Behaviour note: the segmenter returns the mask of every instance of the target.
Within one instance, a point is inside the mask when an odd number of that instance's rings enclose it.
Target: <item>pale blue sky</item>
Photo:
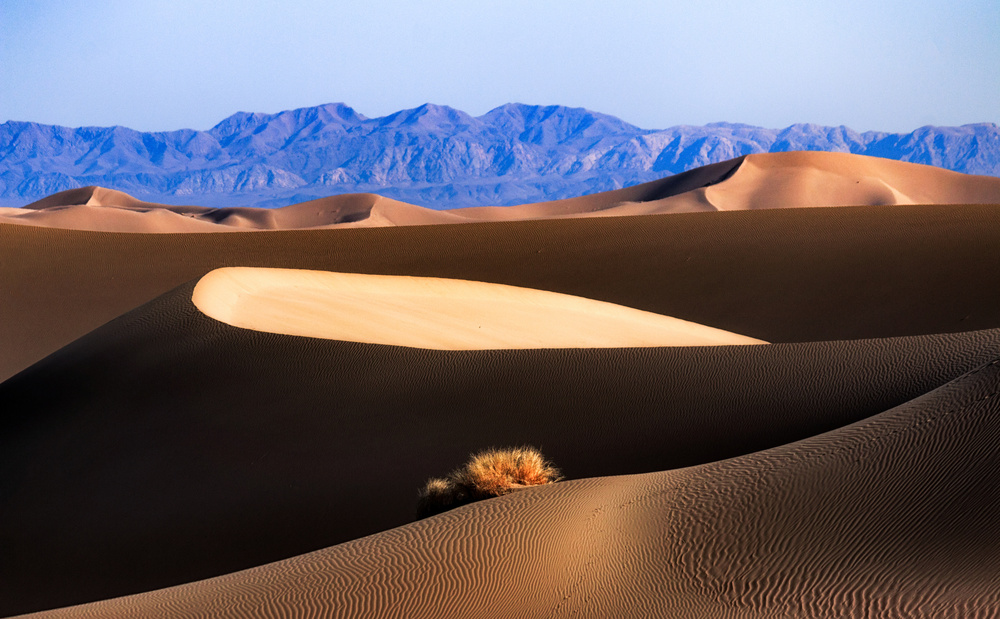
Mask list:
[[[119,124],[143,130],[206,129],[236,110],[270,112],[342,100],[366,116],[378,116],[430,102],[452,106],[477,115],[506,102],[579,106],[614,115],[646,129],[726,120],[780,128],[799,121],[849,126],[858,130],[909,131],[924,124],[953,125],[975,122],[1000,122],[1000,2],[775,0],[759,2],[688,2],[584,0],[380,0],[311,2],[212,0],[0,0],[0,120],[27,120],[73,126]]]

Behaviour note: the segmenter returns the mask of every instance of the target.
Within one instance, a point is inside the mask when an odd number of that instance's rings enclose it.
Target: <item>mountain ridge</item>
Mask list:
[[[121,126],[74,128],[19,121],[0,123],[0,205],[20,206],[56,192],[94,184],[126,192],[144,200],[214,206],[280,206],[337,193],[371,192],[435,208],[515,204],[556,199],[624,187],[748,154],[800,150],[847,152],[933,165],[965,173],[1000,176],[1000,128],[993,122],[950,127],[923,126],[905,135],[802,123],[777,130],[724,121],[701,126],[681,125],[660,130],[642,129],[615,117],[580,108],[507,103],[476,118],[456,108],[431,103],[370,119],[342,102],[271,113],[236,112],[206,131],[189,129],[161,132],[141,132]]]

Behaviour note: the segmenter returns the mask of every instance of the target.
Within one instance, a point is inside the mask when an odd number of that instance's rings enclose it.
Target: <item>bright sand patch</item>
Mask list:
[[[265,332],[357,342],[442,350],[459,350],[743,345],[767,342],[691,322],[610,303],[546,291],[490,283],[438,278],[355,274],[293,269],[235,267],[217,269],[204,276],[194,289],[192,301],[206,315],[233,326]]]

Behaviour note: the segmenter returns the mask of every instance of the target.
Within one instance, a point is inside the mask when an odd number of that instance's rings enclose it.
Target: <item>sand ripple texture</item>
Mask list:
[[[424,209],[363,195],[326,199],[277,212],[191,207],[165,211],[113,193],[79,189],[73,205],[54,198],[0,229],[0,616],[53,609],[53,617],[428,617],[985,618],[1000,614],[1000,181],[845,154],[749,157],[619,192],[505,210],[475,209],[430,222]],[[248,330],[212,319],[191,303],[197,280],[219,267],[260,267],[463,280],[572,295],[680,319],[773,343],[753,346],[440,350]],[[538,446],[571,480],[525,490],[414,522],[417,489],[485,447]],[[202,231],[181,234],[177,221]]]
[[[188,585],[61,611],[63,617],[172,616],[281,617],[285,616],[474,617],[552,616],[617,617],[994,617],[1000,605],[999,521],[1000,362],[994,361],[926,395],[874,417],[810,439],[721,462],[667,472],[560,483],[477,504],[387,532],[278,563]]]
[[[539,445],[572,479],[649,472],[699,464],[775,447],[855,422],[915,398],[1000,355],[1000,331],[799,344],[675,348],[436,351],[262,333],[233,327],[206,317],[191,304],[193,282],[104,326],[0,385],[4,430],[0,435],[0,485],[4,490],[0,534],[5,560],[0,566],[0,598],[10,612],[37,610],[139,592],[236,571],[400,526],[414,519],[416,488],[485,444]]]

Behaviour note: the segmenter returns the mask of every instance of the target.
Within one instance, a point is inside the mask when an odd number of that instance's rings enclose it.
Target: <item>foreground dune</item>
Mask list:
[[[58,611],[59,617],[246,616],[512,617],[523,616],[652,617],[993,617],[1000,606],[1000,519],[1000,484],[996,445],[1000,437],[1000,361],[995,360],[921,397],[879,415],[809,439],[733,459],[675,471],[555,483],[471,505],[423,521],[277,563],[187,585]]]
[[[745,346],[443,351],[273,334],[238,328],[207,317],[193,305],[193,281],[75,341],[0,386],[0,487],[4,491],[0,517],[0,615],[92,601],[216,576],[355,539],[413,521],[418,490],[428,478],[447,472],[472,452],[493,445],[535,444],[571,479],[660,471],[719,460],[781,445],[869,417],[933,389],[1000,355],[1000,330],[901,338]]]
[[[614,191],[556,201],[505,207],[479,207],[439,211],[369,194],[351,194],[318,199],[278,209],[236,208],[218,209],[148,203],[110,189],[91,187],[64,191],[22,208],[0,208],[0,223],[15,223],[77,230],[164,233],[230,231],[251,229],[274,230],[426,225],[452,223],[593,217],[770,208],[910,204],[967,204],[1000,203],[1000,178],[963,174],[924,165],[844,153],[790,152],[751,155],[707,166],[656,181]]]
[[[266,332],[359,342],[444,350],[551,348],[597,348],[654,346],[693,346],[759,344],[766,342],[702,325],[609,303],[545,291],[504,285],[439,278],[352,274],[290,269],[241,268],[216,269],[201,279],[193,291],[193,303],[208,316],[234,326]]]

